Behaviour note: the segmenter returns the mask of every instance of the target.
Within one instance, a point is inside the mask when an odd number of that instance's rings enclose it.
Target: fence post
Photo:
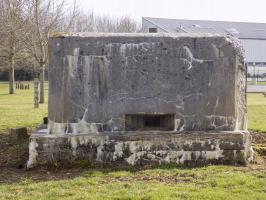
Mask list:
[[[254,62],[253,64],[253,72],[252,85],[257,85],[257,76],[258,76],[255,71],[256,70],[256,66]]]
[[[39,106],[39,95],[38,97],[39,94],[38,89],[38,85],[39,83],[38,78],[35,78],[34,81],[34,108],[38,108]]]

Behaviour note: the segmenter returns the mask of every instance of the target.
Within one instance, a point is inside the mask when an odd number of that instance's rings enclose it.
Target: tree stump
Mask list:
[[[28,139],[29,137],[29,136],[27,132],[27,128],[26,127],[22,127],[20,128],[14,128],[10,129],[10,134],[13,141],[20,141],[24,139]]]

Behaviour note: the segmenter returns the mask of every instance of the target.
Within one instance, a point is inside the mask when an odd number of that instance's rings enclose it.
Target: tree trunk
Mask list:
[[[14,75],[14,58],[12,58],[14,57],[10,58],[9,63],[9,94],[14,94],[15,92],[14,84],[15,80]]]
[[[45,65],[43,62],[41,65],[40,80],[40,99],[39,103],[42,104],[45,102],[44,90],[45,74]]]
[[[38,86],[39,82],[38,78],[34,78],[34,108],[38,108],[39,107],[38,94],[39,96],[38,91]]]

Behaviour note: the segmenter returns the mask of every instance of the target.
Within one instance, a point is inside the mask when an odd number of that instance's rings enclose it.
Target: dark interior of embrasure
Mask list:
[[[174,114],[128,114],[126,115],[125,116],[125,127],[126,131],[149,130],[163,130],[167,131],[174,130]]]

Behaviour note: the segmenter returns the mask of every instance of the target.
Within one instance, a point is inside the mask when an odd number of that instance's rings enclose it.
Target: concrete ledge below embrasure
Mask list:
[[[114,164],[144,165],[147,164],[193,164],[201,163],[208,164],[240,164],[245,165],[248,161],[252,160],[253,152],[251,145],[251,137],[249,132],[187,132],[183,133],[156,131],[147,131],[139,132],[101,133],[93,135],[89,134],[83,135],[60,135],[34,134],[30,137],[28,168],[31,168],[37,165],[52,165],[55,163],[70,163],[79,160],[85,160],[93,164],[101,163]]]

